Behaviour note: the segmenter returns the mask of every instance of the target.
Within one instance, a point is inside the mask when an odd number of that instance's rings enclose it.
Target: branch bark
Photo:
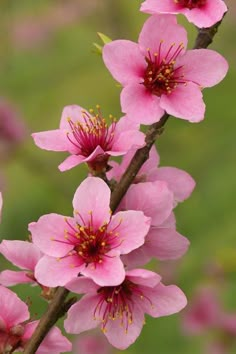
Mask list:
[[[156,139],[163,131],[164,126],[169,118],[169,114],[164,114],[160,120],[160,121],[150,126],[147,131],[145,140],[146,144],[145,146],[137,151],[131,161],[126,171],[112,193],[110,205],[112,211],[115,211],[124,195],[128,189],[143,164],[149,157],[149,153],[151,148],[155,142]],[[69,292],[66,288],[58,288],[52,301],[49,305],[47,310],[42,317],[35,331],[26,346],[24,352],[26,354],[34,354],[45,337],[57,320],[64,315],[75,301],[76,300],[70,299],[66,302],[66,298]],[[209,28],[198,29],[198,34],[195,42],[194,49],[206,48],[211,44],[221,22],[221,21]]]

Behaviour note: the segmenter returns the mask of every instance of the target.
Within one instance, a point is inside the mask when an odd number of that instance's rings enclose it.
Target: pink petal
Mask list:
[[[126,272],[126,277],[132,281],[133,283],[145,286],[152,288],[156,286],[161,280],[161,276],[158,274],[154,272],[144,269],[134,269]]]
[[[173,208],[173,204],[174,200],[173,198],[173,194],[168,187],[167,183],[163,181],[158,181],[154,182],[150,182],[142,183],[131,185],[127,192],[123,202],[126,210],[141,210],[147,216],[151,218],[151,225],[158,226],[156,225],[161,225],[164,221],[170,215]]]
[[[69,351],[71,351],[72,347],[72,345],[68,339],[64,336],[62,334],[59,328],[58,328],[54,326],[48,333],[36,352],[36,354],[58,354],[63,353]],[[39,321],[32,321],[34,322],[27,323],[25,327],[25,331],[23,337],[22,335],[22,339],[26,340],[26,341],[30,339],[37,326]]]
[[[81,107],[77,105],[68,105],[70,106],[65,106],[62,113],[60,124],[60,129],[64,129],[68,131],[71,131],[71,128],[68,122],[68,118],[69,119],[75,123],[75,122],[79,122],[84,123],[84,117],[83,119],[84,113],[84,111],[89,118],[90,116],[90,115],[86,110]]]
[[[157,180],[153,178],[153,175],[157,169],[158,166],[160,162],[160,157],[155,146],[153,145],[149,153],[149,157],[147,161],[143,164],[138,174],[139,175],[146,175],[146,181],[149,182],[155,181]]]
[[[79,334],[79,333],[98,327],[99,321],[94,318],[94,312],[99,301],[99,297],[96,293],[96,295],[89,295],[85,296],[70,308],[68,312],[68,316],[64,323],[65,330],[69,333]]]
[[[2,286],[0,286],[0,315],[6,324],[8,328],[21,323],[29,319],[29,313],[27,305],[13,292],[10,290]]]
[[[129,324],[127,332],[126,331],[126,326],[122,326],[121,324],[121,320],[119,318],[113,321],[114,320],[109,320],[106,327],[106,332],[104,333],[108,340],[115,348],[123,350],[127,348],[133,343],[134,343],[140,334],[144,323],[144,314],[142,310],[138,306],[134,306],[132,316],[133,314],[133,320],[131,324]]]
[[[145,0],[141,5],[140,11],[150,14],[166,13],[169,14],[177,14],[178,12],[179,6],[172,0]]]
[[[13,286],[18,284],[27,283],[32,283],[33,281],[28,275],[27,277],[27,273],[23,271],[17,271],[5,270],[0,273],[0,284],[7,287],[9,286]]]
[[[33,133],[32,136],[36,145],[42,149],[54,151],[68,151],[70,143],[69,142],[66,136],[66,135],[65,131],[61,130],[57,129],[59,130],[54,130],[41,132],[37,133]]]
[[[7,259],[15,265],[22,269],[30,270],[34,270],[35,267],[40,258],[41,258],[42,254],[37,246],[29,242],[23,241],[13,241],[3,240],[1,244],[0,245],[0,253],[2,253],[6,259]]]
[[[185,29],[181,26],[177,24],[176,16],[172,15],[154,15],[150,17],[145,23],[140,34],[139,39],[140,48],[145,56],[147,55],[147,49],[149,49],[152,54],[156,53],[160,53],[160,60],[165,58],[171,46],[175,43],[175,45],[167,58],[170,58],[180,44],[182,44],[186,49],[187,45],[187,33]],[[185,53],[183,49],[182,54]],[[161,43],[161,49],[159,48]]]
[[[79,294],[83,294],[89,292],[96,292],[99,287],[94,281],[88,278],[84,277],[79,277],[77,278],[72,280],[68,283],[66,284],[66,288],[71,291]]]
[[[122,254],[126,254],[144,244],[145,237],[149,231],[150,225],[150,218],[146,217],[141,211],[134,211],[131,210],[123,212],[119,212],[113,216],[107,230],[108,233],[113,231],[114,228],[115,232],[113,232],[112,238],[117,237],[116,243],[117,243],[116,249],[120,251]]]
[[[80,225],[89,225],[91,222],[91,217],[94,228],[98,228],[106,223],[108,223],[110,219],[110,210],[109,206],[111,193],[109,188],[105,182],[101,179],[96,177],[88,177],[82,182],[76,191],[73,200],[74,213],[76,219]]]
[[[140,124],[144,124],[148,125],[153,123],[158,122],[163,115],[164,111],[160,106],[160,98],[156,96],[151,94],[142,84],[130,84],[122,90],[121,97],[121,103],[122,111],[128,115],[130,120],[132,120]]]
[[[58,167],[61,172],[67,171],[68,170],[84,162],[86,158],[84,156],[80,155],[71,155],[65,159]]]
[[[92,263],[90,264],[81,271],[82,274],[90,278],[97,284],[101,286],[115,286],[120,284],[124,281],[125,275],[124,265],[120,259],[119,252],[111,251],[103,257],[102,263],[96,263],[96,266]]]
[[[29,224],[29,231],[31,232],[33,241],[35,245],[47,255],[55,257],[61,257],[65,255],[74,248],[74,244],[68,240],[65,236],[67,236],[65,229],[71,233],[76,232],[73,228],[75,226],[75,222],[73,218],[67,217],[57,214],[52,213],[43,216],[39,218],[38,222],[33,222]]]
[[[188,198],[191,194],[193,190],[195,187],[195,182],[191,176],[186,172],[182,170],[178,169],[174,167],[162,167],[157,169],[156,178],[159,180],[166,181],[168,184],[169,189],[174,193],[174,197],[177,202],[181,202]]]
[[[82,268],[81,263],[78,256],[69,256],[62,258],[58,259],[46,256],[44,256],[37,265],[35,269],[35,277],[40,284],[51,287],[63,286],[74,278],[77,277]]]
[[[149,262],[151,260],[152,256],[150,256],[146,250],[145,243],[144,245],[121,257],[122,261],[124,264],[126,269],[133,269],[138,267],[143,266]]]
[[[154,288],[152,289],[145,288],[144,295],[150,300],[152,304],[150,306],[150,302],[144,300],[143,304],[146,313],[147,313],[153,317],[158,317],[171,315],[177,313],[183,309],[187,304],[187,300],[185,295],[180,288],[174,285],[165,286],[164,284],[160,283]]]
[[[184,119],[194,123],[194,122],[198,122],[204,119],[205,105],[202,99],[202,94],[200,88],[196,85],[190,82],[186,85],[179,85],[171,94],[167,95],[162,95],[160,102],[161,107],[166,110],[166,112],[178,118]]]
[[[139,83],[141,80],[145,71],[146,63],[144,58],[140,51],[138,44],[127,40],[117,40],[109,43],[104,46],[103,51],[103,59],[106,66],[111,73],[115,80],[119,82],[124,86],[133,82]]]
[[[114,143],[112,147],[112,151],[107,153],[113,156],[118,156],[125,153],[130,150],[133,149],[137,149],[143,147],[145,144],[145,135],[141,132],[137,130],[129,130],[121,133],[118,138],[114,141]],[[114,152],[118,152],[115,155]]]
[[[195,50],[190,50],[186,52],[184,56],[177,58],[175,67],[183,66],[182,71],[183,69],[184,79],[187,80],[192,81],[200,86],[205,87],[211,87],[217,84],[222,81],[226,74],[228,70],[228,64],[226,60],[222,56],[216,52],[212,50],[206,49],[199,49]]]
[[[146,253],[151,257],[155,257],[161,260],[177,259],[184,255],[188,249],[190,243],[189,243],[188,239],[178,233],[175,229],[169,228],[151,228],[150,232],[149,232],[145,243]]]
[[[189,22],[190,22],[194,23],[197,27],[201,28],[203,27],[205,28],[210,27],[222,19],[223,15],[227,10],[227,7],[223,0],[209,0],[205,3],[207,4],[201,8],[195,8],[194,10],[190,10],[186,9],[183,12],[187,18]]]

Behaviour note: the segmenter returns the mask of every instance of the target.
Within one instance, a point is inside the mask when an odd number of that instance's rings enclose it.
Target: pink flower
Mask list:
[[[0,287],[0,353],[11,353],[15,351],[23,351],[25,345],[30,338],[37,325],[38,321],[30,322],[26,323],[30,317],[28,309],[26,304],[18,298],[16,294],[8,289],[1,286]],[[62,335],[60,330],[55,326],[47,335],[36,352],[38,354],[44,354],[48,353],[53,354],[59,354],[71,350],[71,343]]]
[[[161,278],[158,274],[147,270],[136,269],[127,272],[123,283],[115,287],[100,287],[95,284],[89,279],[80,278],[73,281],[66,286],[70,289],[75,292],[87,294],[82,299],[71,307],[68,313],[68,317],[65,322],[65,328],[68,333],[79,333],[100,326],[108,340],[113,346],[119,349],[125,349],[131,345],[137,338],[140,334],[144,323],[144,312],[154,317],[166,316],[178,312],[186,306],[186,298],[182,291],[177,287],[173,285],[165,286],[160,282]]]
[[[192,50],[186,51],[187,41],[187,34],[184,28],[177,24],[175,15],[152,15],[145,23],[140,34],[138,44],[127,40],[117,40],[104,45],[103,56],[105,64],[112,75],[124,87],[121,94],[121,101],[122,111],[126,113],[130,119],[138,123],[149,124],[159,121],[165,111],[170,115],[193,122],[198,122],[204,118],[205,108],[201,92],[202,88],[214,86],[224,78],[228,69],[228,64],[222,56],[214,51],[205,49]]]
[[[191,176],[186,172],[182,170],[178,169],[174,167],[158,167],[160,160],[160,158],[156,149],[154,145],[149,153],[149,158],[142,166],[134,180],[134,184],[145,182],[165,181],[168,185],[168,188],[174,193],[175,204],[183,201],[189,197],[195,187],[195,182]],[[121,164],[119,164],[115,161],[111,161],[110,164],[113,168],[107,173],[109,179],[114,179],[117,181],[119,181],[129,164],[135,152],[136,151],[131,151],[123,157]]]
[[[189,241],[175,230],[175,221],[173,215],[171,214],[174,205],[173,200],[173,193],[168,188],[168,184],[163,181],[157,181],[153,182],[148,182],[131,185],[121,203],[119,208],[122,210],[140,210],[147,216],[151,218],[151,227],[145,239],[145,244],[122,257],[124,263],[129,267],[136,267],[146,264],[153,257],[163,260],[174,259],[180,258],[187,250],[189,246]]]
[[[150,14],[156,14],[160,13],[165,14],[181,14],[185,15],[189,22],[194,23],[198,27],[210,27],[217,22],[221,20],[224,14],[227,10],[227,6],[225,5],[224,1],[220,0],[147,0],[142,3],[140,10],[143,12]]]
[[[111,124],[109,128],[99,109],[97,114],[91,115],[79,106],[74,105],[65,107],[63,111],[59,129],[45,132],[35,133],[32,135],[36,145],[43,149],[55,151],[67,151],[71,154],[63,163],[59,165],[59,170],[64,171],[70,169],[84,162],[88,163],[92,170],[100,170],[106,167],[109,156],[117,156],[125,154],[130,148],[138,148],[144,146],[144,134],[138,131],[137,127],[125,118],[121,119],[117,124],[111,116]]]
[[[32,243],[24,241],[15,241],[3,240],[0,245],[0,252],[5,258],[18,267],[23,271],[17,271],[7,270],[0,272],[0,284],[7,286],[11,286],[22,283],[33,283],[37,282],[34,276],[34,272],[36,265],[40,259],[43,255],[36,245]]]
[[[83,181],[76,191],[73,201],[74,213],[74,218],[55,214],[50,214],[42,216],[39,221],[30,224],[29,229],[32,234],[33,242],[46,254],[38,263],[35,270],[35,274],[37,281],[44,285],[52,287],[59,286],[63,286],[68,282],[80,274],[90,277],[101,286],[115,286],[119,284],[124,280],[125,274],[124,266],[120,259],[120,254],[126,254],[139,247],[144,243],[145,238],[150,226],[150,219],[144,216],[143,212],[137,211],[133,211],[119,212],[111,216],[109,207],[110,197],[110,189],[102,179],[94,177],[89,177]]]
[[[217,296],[215,290],[210,288],[201,288],[196,294],[192,302],[186,310],[183,319],[183,327],[185,334],[198,334],[203,333],[206,329],[217,328],[219,325],[221,317],[221,312]]]
[[[73,354],[109,354],[113,353],[113,349],[104,336],[103,336],[99,333],[91,333],[87,334],[88,333],[77,336],[75,341],[73,343]]]

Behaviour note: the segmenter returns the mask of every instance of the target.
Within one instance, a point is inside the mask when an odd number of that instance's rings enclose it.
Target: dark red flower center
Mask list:
[[[159,50],[152,55],[149,49],[147,51],[147,55],[145,59],[147,63],[147,67],[145,71],[143,85],[153,94],[160,97],[163,94],[169,94],[180,84],[186,84],[184,77],[181,70],[181,66],[175,68],[176,59],[180,54],[184,48],[182,43],[175,48],[175,44],[172,44],[167,52],[163,58],[162,47],[163,42],[161,42],[159,46]]]
[[[182,6],[182,7],[186,7],[191,10],[191,9],[198,8],[199,8],[205,5],[207,1],[208,0],[173,0],[174,2],[175,3]]]
[[[134,309],[134,305],[137,300],[135,297],[139,297],[141,299],[147,299],[151,304],[151,302],[143,293],[139,286],[126,278],[122,284],[118,286],[114,287],[102,287],[97,290],[97,293],[100,295],[98,303],[94,311],[94,318],[101,320],[102,324],[101,330],[106,333],[106,327],[109,320],[116,320],[120,321],[120,325],[124,330],[127,334],[129,326],[133,323]]]
[[[114,137],[114,133],[116,125],[116,120],[111,114],[109,117],[111,120],[111,124],[109,127],[105,119],[102,115],[99,106],[97,106],[98,111],[99,112],[95,114],[93,110],[90,110],[91,116],[85,111],[83,111],[81,121],[74,122],[69,117],[68,120],[70,126],[70,130],[67,134],[67,137],[72,144],[78,149],[78,154],[82,155],[86,157],[90,156],[96,148],[96,147],[100,146],[105,152],[111,150]]]
[[[93,217],[91,211],[90,216],[91,216],[90,221],[87,225],[81,226],[79,223],[74,226],[66,219],[68,225],[68,229],[64,230],[65,236],[64,234],[65,241],[53,240],[59,242],[63,242],[68,244],[73,244],[74,248],[69,254],[69,256],[74,255],[78,255],[81,260],[87,265],[92,263],[96,268],[96,264],[103,262],[104,257],[112,257],[107,254],[113,249],[114,249],[120,245],[122,241],[119,237],[119,232],[116,232],[122,221],[111,230],[107,231],[108,224],[104,223],[100,228],[95,228],[93,225]]]

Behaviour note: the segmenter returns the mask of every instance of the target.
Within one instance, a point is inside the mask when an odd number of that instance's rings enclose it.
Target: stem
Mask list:
[[[128,167],[121,179],[112,192],[110,206],[113,212],[115,210],[143,164],[149,157],[149,152],[157,137],[161,135],[164,126],[169,118],[169,114],[164,114],[160,120],[160,121],[150,126],[147,131],[145,140],[146,144],[143,148],[137,150]],[[69,293],[68,289],[58,288],[52,301],[49,305],[47,310],[42,317],[35,331],[25,347],[24,354],[34,354],[42,341],[55,323],[61,317],[69,310],[70,306],[74,303],[73,299],[65,303],[66,298]],[[221,21],[211,27],[203,29],[198,29],[198,35],[195,42],[194,49],[207,48],[209,44],[211,44],[221,22]]]

